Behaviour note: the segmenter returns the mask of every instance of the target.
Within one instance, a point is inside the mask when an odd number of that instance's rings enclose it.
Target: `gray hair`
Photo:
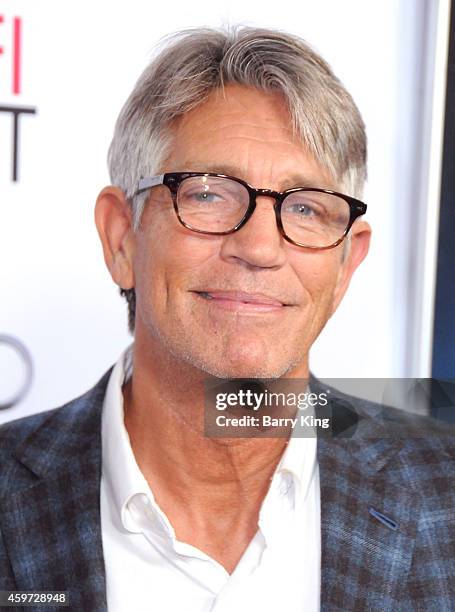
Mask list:
[[[282,94],[288,106],[293,129],[309,152],[330,172],[343,191],[360,198],[366,176],[366,138],[364,122],[352,98],[324,60],[305,42],[297,36],[264,28],[238,27],[225,30],[202,28],[186,30],[168,37],[164,47],[143,72],[118,117],[108,157],[111,182],[122,189],[132,206],[134,228],[138,229],[148,192],[135,195],[139,179],[166,171],[162,166],[169,154],[173,143],[172,122],[205,100],[212,91],[227,84],[239,84],[265,91],[274,91]],[[130,331],[134,330],[134,289],[120,291],[128,299]]]

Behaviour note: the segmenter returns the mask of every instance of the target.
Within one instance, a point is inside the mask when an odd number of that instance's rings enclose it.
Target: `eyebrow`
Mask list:
[[[191,170],[188,166],[188,171],[203,172],[208,172],[218,174],[222,174],[239,178],[248,182],[240,168],[227,164],[190,164]],[[303,175],[295,174],[291,174],[284,180],[280,189],[281,190],[291,189],[297,187],[325,187],[319,184],[320,181],[311,180]],[[268,188],[262,185],[255,187],[262,188]]]

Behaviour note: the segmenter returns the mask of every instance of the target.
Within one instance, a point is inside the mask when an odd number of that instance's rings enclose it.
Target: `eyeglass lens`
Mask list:
[[[243,219],[247,211],[250,199],[248,191],[244,185],[228,178],[200,176],[202,177],[190,177],[182,181],[177,192],[177,205],[182,221],[194,229],[207,232],[226,232],[235,228]],[[342,237],[349,223],[350,217],[350,206],[345,200],[335,195],[312,191],[288,193],[281,206],[281,218],[284,231],[290,239],[303,245],[314,247],[324,247],[332,244]]]

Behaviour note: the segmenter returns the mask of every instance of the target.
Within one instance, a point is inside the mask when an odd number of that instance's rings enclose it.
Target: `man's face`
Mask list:
[[[207,373],[221,377],[254,377],[307,376],[307,352],[341,299],[354,269],[366,253],[369,232],[357,232],[362,238],[362,256],[354,256],[360,242],[354,238],[351,250],[343,263],[343,245],[326,251],[311,251],[292,245],[284,240],[277,229],[272,198],[258,197],[255,213],[241,230],[226,236],[213,236],[194,233],[182,226],[177,220],[167,187],[153,188],[142,218],[142,228],[136,235],[133,262],[137,302],[136,323],[136,339],[153,350],[158,358],[165,351]],[[280,190],[301,186],[337,189],[337,185],[325,169],[308,154],[292,133],[289,115],[280,96],[239,86],[227,86],[224,93],[216,90],[206,102],[184,116],[175,125],[173,151],[162,168],[163,172],[182,171],[210,171],[237,176],[255,187]]]

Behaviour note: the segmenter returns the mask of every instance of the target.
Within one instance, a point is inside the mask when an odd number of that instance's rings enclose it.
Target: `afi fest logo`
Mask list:
[[[9,66],[10,81],[6,83],[7,87],[7,92],[14,97],[21,95],[22,91],[22,18],[16,16],[10,17],[0,14],[0,62],[7,62]],[[36,108],[24,106],[17,104],[8,105],[0,103],[0,113],[6,113],[11,115],[11,179],[14,183],[19,180],[20,151],[20,146],[21,140],[20,135],[21,119],[23,114],[36,114]],[[5,92],[5,82],[0,83],[1,92]]]
[[[19,179],[20,149],[21,138],[20,133],[22,115],[27,114],[36,114],[36,108],[20,105],[20,97],[22,93],[22,18],[15,16],[10,17],[0,13],[0,96],[5,96],[13,100],[13,104],[3,104],[0,97],[0,115],[10,115],[11,123],[11,140],[0,139],[0,159],[7,158],[9,147],[11,147],[11,180],[16,183]],[[20,361],[19,371],[22,371],[17,389],[11,393],[10,381],[0,376],[0,410],[11,408],[20,403],[30,389],[33,372],[32,358],[27,348],[15,337],[0,333],[0,348],[15,352],[14,362]],[[13,379],[13,387],[17,382],[16,378],[17,362],[11,370],[14,374]],[[7,354],[8,363],[11,363],[11,355]]]

